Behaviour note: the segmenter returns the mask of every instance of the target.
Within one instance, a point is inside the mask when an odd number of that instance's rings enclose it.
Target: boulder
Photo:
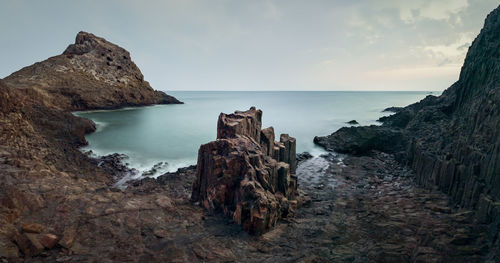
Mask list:
[[[41,244],[45,247],[49,249],[53,248],[57,243],[58,242],[58,238],[56,235],[52,234],[48,233],[50,234],[47,234],[43,235],[40,241]]]
[[[37,223],[27,223],[22,226],[22,231],[28,233],[40,233],[44,231],[45,230],[45,226],[42,225]]]
[[[270,229],[282,218],[292,216],[296,208],[298,194],[297,190],[296,163],[296,139],[286,134],[280,135],[280,142],[274,142],[274,129],[271,127],[261,130],[262,111],[252,108],[246,112],[237,111],[233,114],[220,114],[218,122],[217,135],[217,140],[200,146],[199,151],[196,178],[193,184],[192,201],[198,202],[211,212],[221,212],[232,219],[250,233],[255,234],[262,234]]]

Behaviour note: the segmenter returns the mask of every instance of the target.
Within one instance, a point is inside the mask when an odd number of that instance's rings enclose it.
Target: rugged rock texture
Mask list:
[[[116,198],[125,199],[123,193],[114,192],[108,188],[114,183],[112,171],[98,167],[98,161],[89,158],[76,148],[86,144],[84,135],[95,130],[95,125],[92,121],[71,115],[70,110],[84,110],[100,108],[114,108],[122,106],[176,102],[165,94],[153,91],[141,78],[140,72],[131,61],[126,51],[100,38],[83,32],[78,34],[76,44],[69,47],[65,54],[57,56],[23,69],[0,81],[0,260],[16,262],[21,261],[40,261],[31,256],[52,254],[57,256],[46,261],[54,262],[58,257],[63,261],[69,261],[63,258],[81,251],[81,229],[96,237],[103,228],[86,229],[83,225],[87,224],[90,214],[95,214],[95,204],[107,201],[102,195],[95,200],[97,190],[109,193]],[[106,48],[111,61],[105,56],[104,60],[110,62],[109,68],[104,68],[107,63],[97,56],[97,52]],[[115,243],[108,246],[115,247]],[[107,239],[101,236],[101,240]]]
[[[406,143],[406,138],[400,130],[391,128],[372,125],[367,127],[344,127],[329,136],[321,137],[317,136],[314,138],[314,142],[319,145],[330,151],[335,151],[341,153],[347,153],[357,155],[364,155],[373,150],[377,150],[392,153],[398,153],[405,150]]]
[[[382,118],[383,127],[373,127],[353,128],[353,134],[362,129],[372,129],[374,134],[379,129],[398,129],[407,139],[406,161],[414,169],[416,178],[420,184],[427,186],[437,185],[442,191],[450,195],[454,202],[463,207],[476,209],[476,219],[478,223],[485,223],[490,225],[489,231],[491,238],[498,246],[500,222],[500,80],[500,7],[489,14],[481,31],[470,47],[458,80],[439,97],[429,96],[417,103],[401,109],[394,115]],[[377,139],[385,144],[392,144],[387,136]],[[495,259],[500,259],[500,255],[492,255]],[[341,142],[330,142],[330,144],[344,144]],[[339,135],[331,135],[332,140]],[[317,141],[329,140],[326,137]],[[374,146],[373,149],[384,150]]]
[[[5,78],[6,83],[19,89],[26,89],[38,93],[46,106],[67,110],[109,109],[130,106],[140,106],[144,105],[180,103],[177,99],[162,92],[153,90],[143,76],[140,70],[131,59],[129,52],[122,48],[90,33],[80,32],[76,37],[75,44],[69,45],[63,54],[52,57],[46,60],[24,68]]]
[[[261,130],[262,111],[253,108],[244,112],[237,111],[233,114],[228,114],[221,113],[218,120],[217,135],[217,140],[203,145],[199,148],[197,171],[197,177],[193,184],[192,200],[201,202],[205,208],[211,211],[221,211],[239,224],[250,233],[262,234],[272,228],[279,219],[293,215],[297,206],[297,189],[295,139],[285,134],[280,135],[280,142],[274,142],[274,131],[272,127]]]

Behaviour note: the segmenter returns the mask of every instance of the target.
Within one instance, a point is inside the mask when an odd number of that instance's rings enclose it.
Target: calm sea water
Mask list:
[[[341,92],[337,91],[327,92],[220,92],[178,91],[169,93],[185,103],[181,105],[163,105],[107,111],[77,112],[76,115],[91,119],[97,124],[98,130],[86,137],[90,145],[82,150],[91,150],[97,155],[104,155],[117,152],[129,155],[128,164],[140,171],[147,170],[160,161],[169,163],[160,172],[177,170],[178,168],[196,163],[199,146],[215,139],[217,119],[220,112],[230,113],[236,110],[245,110],[253,106],[263,110],[263,128],[273,126],[278,138],[280,133],[287,133],[297,138],[297,152],[307,151],[316,156],[323,151],[313,144],[313,136],[329,134],[343,126],[347,126],[346,121],[357,120],[361,125],[376,124],[378,118],[387,114],[380,111],[391,106],[404,106],[418,101],[426,96],[429,92]]]

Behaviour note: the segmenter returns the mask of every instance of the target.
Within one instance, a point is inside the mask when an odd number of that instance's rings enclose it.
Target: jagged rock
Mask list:
[[[168,166],[168,163],[166,162],[160,162],[158,163],[157,163],[150,169],[142,173],[142,176],[154,176],[159,170],[163,169]]]
[[[490,235],[492,242],[500,235],[498,224],[500,220],[500,142],[500,74],[500,7],[496,7],[486,18],[483,29],[473,42],[468,51],[458,80],[438,97],[430,95],[419,102],[397,110],[396,114],[381,118],[382,126],[359,127],[350,133],[365,132],[375,133],[382,129],[393,129],[400,130],[404,137],[409,138],[402,145],[406,150],[406,158],[399,159],[410,165],[415,172],[416,181],[423,186],[432,187],[437,186],[451,197],[455,204],[462,207],[476,209],[476,221],[490,225]],[[331,150],[352,148],[353,142],[348,139],[339,140],[335,142],[318,139],[320,144]],[[391,152],[394,133],[379,133],[376,140],[382,143],[378,150]],[[492,257],[498,259],[495,254],[500,248],[500,244],[496,241],[496,248],[491,250]],[[346,131],[341,129],[329,138],[339,138]],[[358,145],[366,138],[346,135],[356,140]],[[452,242],[465,243],[464,238],[459,236]]]
[[[75,44],[69,45],[63,54],[52,57],[46,60],[24,68],[3,79],[7,84],[39,94],[45,104],[52,107],[67,110],[109,109],[130,106],[139,106],[143,105],[181,103],[177,99],[162,92],[153,90],[143,76],[139,69],[132,60],[128,51],[102,38],[86,32],[79,32],[76,37]]]
[[[261,130],[261,124],[262,112],[253,107],[246,112],[237,111],[233,114],[220,114],[218,122],[217,135],[217,140],[203,145],[199,149],[196,179],[193,184],[192,201],[199,201],[208,211],[221,211],[243,227],[247,232],[258,234],[264,233],[274,226],[280,218],[293,215],[297,206],[297,178],[295,174],[296,164],[295,139],[285,134],[280,135],[280,142],[274,142],[274,131],[272,127]]]
[[[298,164],[306,160],[313,158],[313,155],[308,152],[304,152],[302,153],[298,153],[296,157],[297,163]]]

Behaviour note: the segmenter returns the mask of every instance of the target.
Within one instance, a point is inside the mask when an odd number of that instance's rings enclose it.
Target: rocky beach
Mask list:
[[[200,146],[197,164],[152,178],[148,177],[130,181],[121,189],[115,184],[130,171],[120,154],[92,158],[78,149],[88,143],[84,136],[97,130],[94,122],[71,114],[75,111],[183,103],[173,97],[152,89],[126,50],[90,33],[81,32],[62,54],[24,68],[0,81],[0,259],[4,262],[430,262],[496,262],[500,260],[499,248],[500,110],[500,7],[488,14],[483,28],[470,47],[458,80],[440,96],[430,96],[407,107],[386,109],[393,115],[380,118],[381,125],[361,126],[354,120],[329,136],[316,136],[313,141],[328,152],[319,156],[296,152],[296,141],[292,132],[275,136],[274,127],[261,127],[265,112],[253,107],[248,110],[220,114],[217,123],[217,139]]]

